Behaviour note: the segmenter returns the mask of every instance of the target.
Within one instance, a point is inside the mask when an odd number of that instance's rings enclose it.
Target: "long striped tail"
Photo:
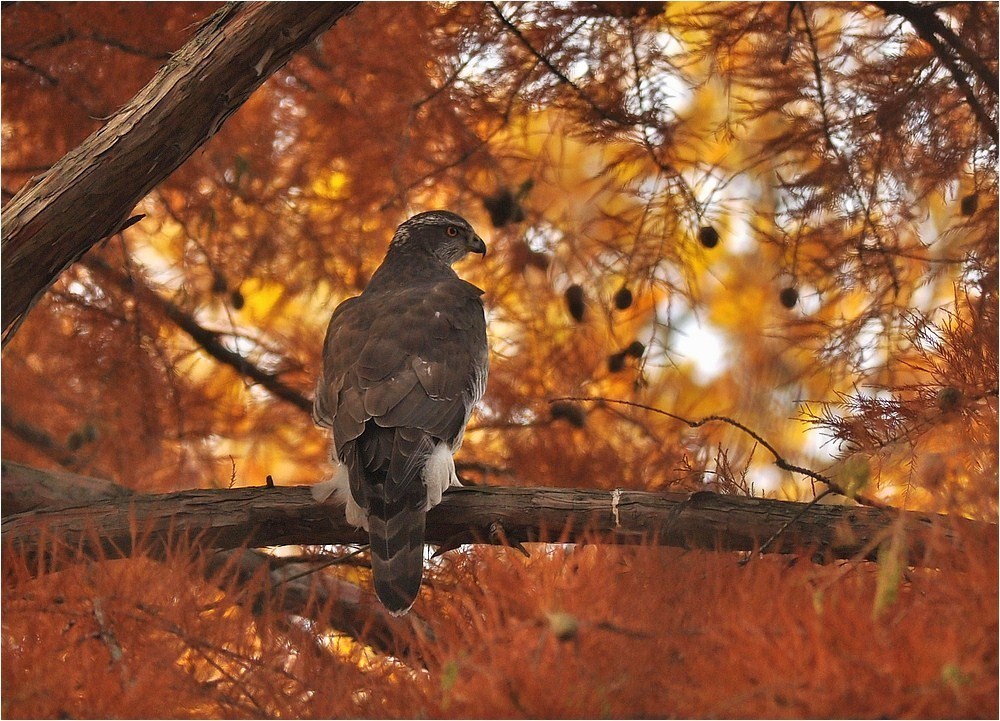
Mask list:
[[[369,534],[375,591],[378,597],[391,614],[397,616],[405,614],[413,604],[419,592],[422,578],[425,525],[426,514],[423,498],[408,498],[387,502],[382,498],[371,498],[371,508],[369,516]]]
[[[427,493],[423,472],[433,447],[433,439],[421,429],[379,427],[375,420],[368,420],[362,435],[343,446],[342,459],[349,471],[351,492],[358,506],[366,510],[375,589],[384,606],[394,615],[401,615],[407,612],[418,595],[422,579]]]

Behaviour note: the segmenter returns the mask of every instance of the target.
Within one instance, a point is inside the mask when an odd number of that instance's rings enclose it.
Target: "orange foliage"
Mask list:
[[[141,717],[596,718],[600,717],[895,718],[989,718],[998,715],[997,633],[1000,629],[996,552],[936,550],[941,570],[910,570],[900,582],[895,600],[876,611],[881,566],[851,562],[820,567],[801,559],[758,558],[741,568],[735,556],[657,548],[533,546],[530,560],[510,550],[484,549],[444,557],[414,610],[429,623],[429,632],[413,638],[414,654],[425,666],[412,668],[346,647],[324,645],[300,622],[288,621],[273,607],[256,603],[253,615],[237,602],[257,592],[260,581],[238,588],[191,580],[201,576],[198,562],[179,550],[164,564],[145,560],[103,562],[29,580],[12,556],[5,558],[3,674],[5,717],[112,717],[127,713]]]
[[[681,717],[814,718],[861,717],[981,717],[997,714],[996,646],[988,639],[997,632],[996,564],[977,562],[965,573],[915,572],[909,578],[896,605],[877,619],[872,614],[876,569],[867,564],[820,567],[774,559],[756,560],[741,569],[732,557],[641,548],[629,550],[590,546],[574,550],[557,549],[526,562],[485,551],[456,563],[454,588],[477,587],[472,599],[438,592],[431,599],[444,619],[434,657],[437,668],[423,692],[433,704],[432,716],[516,718]],[[968,633],[958,618],[976,619],[986,633]],[[407,702],[386,712],[401,716]]]
[[[489,385],[457,459],[466,476],[483,483],[732,492],[810,499],[823,488],[777,468],[749,436],[726,424],[689,427],[635,406],[550,400],[583,395],[625,400],[690,418],[723,413],[752,428],[793,462],[826,473],[845,487],[894,505],[997,521],[998,391],[997,3],[633,3],[365,3],[271,77],[210,141],[136,206],[145,219],[101,243],[60,277],[3,351],[3,457],[40,467],[61,467],[150,493],[183,487],[313,483],[328,473],[328,440],[305,412],[319,368],[324,327],[334,306],[363,289],[397,224],[411,212],[444,206],[467,216],[490,246],[487,258],[457,270],[485,290],[491,348]],[[421,647],[427,673],[382,658],[331,654],[308,628],[269,608],[254,616],[201,576],[197,558],[100,563],[30,580],[9,557],[4,582],[4,715],[264,716],[997,715],[996,552],[907,574],[894,605],[872,618],[889,582],[866,564],[820,568],[769,560],[738,569],[729,556],[589,548],[541,551],[527,563],[495,550],[453,553],[416,607],[438,639]],[[126,103],[217,6],[203,3],[8,3],[3,6],[3,199],[5,203]],[[284,387],[284,396],[246,376],[247,364]]]
[[[264,581],[260,579],[227,592],[200,579],[202,560],[178,550],[163,564],[141,558],[82,565],[27,582],[15,556],[5,557],[3,664],[3,716],[10,718],[114,718],[126,715],[137,718],[262,718],[300,707],[312,693],[308,667],[322,663],[330,677],[323,682],[323,693],[341,704],[330,709],[330,717],[349,715],[352,690],[368,678],[351,658],[331,656],[305,630],[265,607],[256,607],[253,614],[238,602],[253,597]],[[219,581],[226,590],[224,574]]]
[[[729,428],[690,434],[673,422],[633,410],[586,408],[584,428],[550,420],[548,400],[573,394],[625,398],[687,416],[722,413],[737,417],[804,463],[822,466],[851,452],[845,436],[825,448],[811,420],[852,415],[852,403],[877,392],[905,403],[906,388],[936,388],[935,374],[910,367],[913,326],[944,328],[951,318],[979,329],[954,347],[955,357],[981,357],[995,337],[996,217],[995,143],[939,58],[898,18],[859,6],[748,4],[645,4],[627,13],[604,3],[528,8],[410,3],[387,10],[364,5],[270,79],[212,140],[136,208],[148,217],[94,252],[117,276],[75,265],[46,296],[4,353],[5,439],[10,456],[40,465],[56,464],[149,491],[199,484],[238,483],[308,483],[325,473],[326,441],[305,414],[220,363],[142,294],[152,291],[250,362],[308,398],[329,311],[365,285],[395,224],[410,210],[447,205],[469,216],[492,248],[484,265],[466,264],[461,273],[487,290],[493,359],[490,385],[464,450],[467,459],[523,482],[656,488],[697,486],[717,473],[720,451],[740,466],[753,456],[753,442]],[[96,125],[94,109],[119,106],[212,6],[173,4],[133,10],[100,2],[72,11],[56,4],[5,8],[5,190],[12,193]],[[973,438],[984,439],[996,425],[996,364],[986,357],[982,372],[962,387]],[[871,492],[914,507],[944,507],[947,500],[916,492],[889,449],[879,449]],[[996,42],[990,5],[948,8],[971,51],[988,59]],[[792,476],[768,471],[759,455],[751,470],[761,488],[795,497],[812,492]],[[992,496],[997,453],[987,444],[988,463],[969,482]],[[574,285],[584,294],[580,321],[570,314],[563,294]],[[135,37],[132,11],[165,32]],[[626,287],[633,303],[618,309],[614,295]],[[80,67],[94,71],[83,93]],[[44,103],[65,108],[62,114],[42,113]]]

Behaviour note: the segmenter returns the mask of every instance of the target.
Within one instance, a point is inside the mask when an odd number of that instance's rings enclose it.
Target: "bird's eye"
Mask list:
[[[457,228],[453,226],[449,226],[446,231],[447,235],[453,237],[457,236],[458,232]]]

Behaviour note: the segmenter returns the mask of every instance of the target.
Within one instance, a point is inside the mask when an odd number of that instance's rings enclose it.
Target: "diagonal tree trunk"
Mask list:
[[[251,93],[300,49],[356,7],[356,2],[295,3],[230,3],[206,20],[197,34],[171,58],[150,82],[103,127],[60,160],[36,182],[25,186],[4,208],[2,223],[2,305],[3,345],[7,343],[35,303],[58,276],[97,242],[127,226],[134,205],[219,130],[225,120],[245,102]]]

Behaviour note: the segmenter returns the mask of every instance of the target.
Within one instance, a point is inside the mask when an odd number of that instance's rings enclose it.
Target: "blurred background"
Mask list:
[[[995,5],[960,4],[936,14],[918,7],[896,11],[871,5],[586,3],[364,5],[273,75],[203,148],[139,204],[144,220],[107,240],[64,274],[29,317],[2,356],[4,457],[116,480],[144,492],[202,486],[312,483],[326,473],[328,442],[307,414],[328,316],[339,302],[363,290],[397,224],[416,211],[445,207],[469,217],[491,247],[485,263],[467,262],[458,272],[486,290],[491,350],[490,384],[459,458],[469,481],[482,483],[677,490],[704,488],[788,498],[811,498],[814,488],[784,471],[748,435],[720,423],[694,429],[637,407],[551,399],[594,396],[629,401],[690,418],[722,413],[754,429],[794,462],[849,479],[857,490],[901,506],[995,513],[996,447],[996,120]],[[15,3],[3,11],[3,196],[6,200],[85,138],[139,89],[217,6],[203,3]],[[905,14],[931,13],[954,37],[955,47],[928,44]],[[291,392],[283,394],[247,377],[251,365]]]

